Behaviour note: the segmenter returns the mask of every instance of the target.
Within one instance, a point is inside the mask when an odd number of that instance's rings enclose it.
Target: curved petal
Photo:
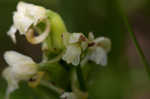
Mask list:
[[[46,9],[40,6],[39,6],[32,4],[26,3],[21,1],[21,2],[18,3],[17,8],[17,12],[25,14],[23,15],[27,17],[28,17],[34,21],[34,23],[32,24],[36,25],[40,19],[41,20],[42,20],[46,18]]]
[[[4,58],[7,63],[8,63],[11,68],[11,70],[13,74],[15,77],[16,78],[19,80],[26,80],[37,72],[37,67],[35,63],[32,59],[32,58],[29,57],[21,54],[14,51],[7,51],[6,53],[5,51]]]
[[[90,41],[94,40],[95,37],[94,36],[93,32],[91,32],[88,34],[88,38]]]
[[[32,58],[29,57],[21,54],[17,52],[13,51],[8,51],[4,53],[4,58],[6,62],[7,62],[9,66],[12,66],[18,64],[30,63],[34,63],[34,60],[33,62]]]
[[[16,44],[16,36],[15,35],[17,31],[17,29],[16,28],[13,24],[10,29],[7,33],[8,36],[10,36],[14,44],[15,42]]]
[[[23,13],[17,12],[15,12],[13,18],[15,28],[19,30],[20,34],[23,35],[27,32],[29,28],[34,22],[33,20],[28,17],[26,17]]]
[[[33,29],[29,29],[27,33],[25,35],[27,40],[32,44],[38,44],[42,42],[46,39],[50,32],[50,25],[49,21],[46,21],[46,28],[44,32],[40,35],[36,37],[34,35],[34,30]]]

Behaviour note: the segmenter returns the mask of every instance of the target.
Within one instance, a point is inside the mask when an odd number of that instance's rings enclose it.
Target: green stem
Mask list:
[[[44,86],[50,89],[50,90],[54,92],[60,96],[64,93],[64,90],[59,88],[58,88],[50,83],[45,81],[40,81],[40,85]]]
[[[142,61],[149,76],[150,78],[150,67],[148,66],[150,66],[143,52],[141,47],[140,46],[139,42],[137,40],[133,30],[132,29],[132,28],[128,21],[128,17],[126,15],[123,11],[121,7],[119,6],[121,11],[120,11],[123,18],[124,23],[127,29],[134,44],[141,59],[141,61]],[[119,2],[119,1],[118,0],[118,2]]]
[[[84,79],[81,67],[80,65],[76,67],[76,72],[79,83],[80,88],[82,91],[86,91],[87,89],[86,90],[86,85]]]

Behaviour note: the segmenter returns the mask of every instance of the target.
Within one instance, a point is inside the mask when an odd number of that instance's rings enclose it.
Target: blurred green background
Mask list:
[[[64,20],[67,27],[70,32],[82,32],[86,34],[93,31],[96,36],[105,36],[109,37],[112,41],[112,48],[111,53],[109,53],[108,67],[100,67],[96,65],[93,65],[93,69],[91,71],[88,79],[90,79],[88,83],[89,99],[150,99],[150,83],[146,74],[144,67],[141,63],[135,48],[134,44],[133,44],[129,35],[123,23],[122,17],[119,11],[120,11],[117,5],[117,0],[22,0],[27,2],[37,4],[53,10],[57,12],[61,15]],[[13,44],[9,37],[5,34],[8,30],[12,23],[12,13],[16,10],[16,6],[19,0],[0,0],[0,61],[0,72],[8,65],[4,61],[3,57],[3,53],[8,50],[15,50],[27,55],[31,56],[35,61],[40,62],[42,54],[41,55],[40,45],[33,46],[27,42],[23,36],[17,35],[17,45]],[[128,15],[130,24],[131,24],[133,29],[142,48],[148,60],[150,60],[150,45],[149,47],[150,41],[150,29],[149,31],[150,23],[150,0],[118,0],[120,5]],[[39,88],[27,90],[30,89],[24,84],[21,89],[15,92],[12,99],[55,99],[54,96],[49,94],[48,90],[41,87]],[[6,82],[0,77],[0,99],[2,99],[5,91],[6,86]]]

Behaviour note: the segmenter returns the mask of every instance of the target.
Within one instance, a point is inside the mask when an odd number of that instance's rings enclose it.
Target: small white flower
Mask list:
[[[70,92],[65,92],[64,94],[59,97],[62,99],[78,99],[74,93]]]
[[[70,34],[68,33],[64,33],[63,37],[63,41],[66,48],[66,51],[62,59],[66,61],[68,64],[71,63],[74,65],[78,65],[80,62],[80,58],[82,51],[83,51],[87,48],[88,44],[87,39],[82,33],[74,33]]]
[[[97,64],[101,64],[103,66],[107,65],[107,53],[110,51],[111,47],[111,43],[110,39],[109,39],[105,37],[101,37],[94,39],[94,35],[90,33],[89,37],[90,39],[88,50],[87,55],[85,55],[85,58],[81,61],[81,65],[83,65],[89,60],[93,61]]]
[[[8,32],[8,34],[12,39],[15,44],[16,41],[15,34],[17,30],[19,31],[21,35],[25,35],[28,31],[31,26],[31,25],[35,26],[41,21],[47,18],[46,13],[46,9],[42,7],[31,4],[30,4],[23,2],[19,2],[17,6],[17,10],[18,11],[14,12],[13,19],[13,23],[14,23]]]
[[[21,54],[14,51],[8,51],[4,54],[4,58],[7,63],[10,66],[6,68],[3,72],[3,77],[7,80],[8,84],[8,93],[10,93],[16,89],[18,88],[18,84],[20,80],[28,80],[37,73],[38,70],[36,69],[38,69],[36,63],[32,60],[33,59],[29,57]]]
[[[63,55],[62,59],[66,61],[68,64],[71,63],[74,65],[78,65],[80,61],[81,48],[77,45],[69,45],[66,50],[65,54]]]

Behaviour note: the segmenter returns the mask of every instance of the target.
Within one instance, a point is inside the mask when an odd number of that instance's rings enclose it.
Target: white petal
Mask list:
[[[13,91],[18,88],[18,82],[22,80],[29,80],[32,76],[36,74],[38,70],[37,71],[37,67],[35,63],[32,59],[32,58],[29,57],[21,54],[14,51],[7,51],[6,53],[5,51],[4,58],[7,63],[8,63],[9,67],[4,70],[3,73],[3,77],[7,80],[8,84],[7,95],[6,97],[9,97],[9,94]]]
[[[33,20],[25,16],[24,15],[24,14],[17,12],[15,12],[13,18],[14,23],[15,27],[19,30],[20,34],[23,35],[26,33],[29,28],[34,22]]]
[[[19,2],[18,7],[17,5],[17,9],[19,13],[23,13],[25,16],[30,18],[34,21],[34,25],[36,25],[40,19],[41,20],[42,20],[46,18],[46,9],[40,6],[38,6],[36,5],[23,2]]]
[[[79,46],[75,45],[69,45],[66,50],[65,55],[64,53],[63,60],[64,60],[68,63],[72,63],[74,65],[78,65],[80,61],[81,48]]]
[[[81,33],[72,33],[70,37],[69,43],[75,43],[79,42],[81,36],[85,36]]]
[[[5,61],[11,66],[15,65],[16,64],[21,64],[30,63],[34,63],[34,60],[33,62],[32,58],[29,57],[21,54],[17,52],[13,51],[7,51],[6,53],[5,51],[4,57]]]
[[[36,73],[37,71],[37,67],[35,63],[32,59],[32,58],[29,57],[21,54],[14,51],[8,51],[4,54],[4,58],[7,63],[8,63],[11,68],[11,70],[15,76],[18,80],[26,80]]]
[[[37,73],[37,68],[35,64],[31,64],[27,63],[29,64],[17,64],[12,67],[12,72],[15,73],[16,78],[20,80],[29,80],[29,78],[30,78],[35,74]]]
[[[95,38],[93,33],[91,32],[88,34],[88,39],[91,41],[95,39],[93,38]]]
[[[8,36],[10,36],[13,42],[16,43],[16,38],[15,34],[17,31],[16,27],[13,25],[12,25],[10,29],[7,33]]]
[[[107,65],[107,55],[106,51],[102,48],[100,47],[96,47],[95,49],[94,47],[88,56],[89,60],[93,61],[97,64],[100,64],[104,66]]]
[[[105,37],[98,37],[100,38],[96,38],[94,41],[95,43],[99,45],[107,51],[105,52],[109,52],[111,48],[111,43],[110,39],[109,39]]]

